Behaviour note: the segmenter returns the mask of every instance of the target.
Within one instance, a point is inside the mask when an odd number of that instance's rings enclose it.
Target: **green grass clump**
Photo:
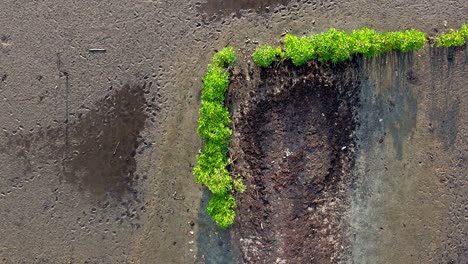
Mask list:
[[[426,33],[412,29],[403,31],[395,32],[390,32],[380,33],[379,36],[382,48],[382,52],[389,52],[394,50],[404,52],[416,51],[422,48],[427,41],[426,37]]]
[[[197,156],[197,165],[193,168],[193,173],[197,182],[205,186],[213,193],[208,205],[207,212],[217,224],[220,228],[227,228],[234,222],[236,203],[233,194],[233,186],[239,184],[233,180],[226,167],[230,163],[227,156],[230,136],[232,132],[229,126],[231,121],[228,109],[224,106],[225,94],[229,85],[229,74],[227,68],[233,64],[236,58],[236,53],[232,47],[227,47],[215,54],[212,61],[213,63],[208,66],[207,72],[203,79],[200,114],[197,132],[204,141],[204,145],[202,151]]]
[[[214,194],[211,198],[208,204],[207,211],[208,213],[217,224],[219,227],[224,229],[230,227],[234,221],[236,204],[235,199],[232,194],[226,193],[221,194]]]
[[[353,54],[362,54],[369,58],[379,55],[383,52],[383,44],[381,40],[380,35],[375,30],[365,27],[357,30],[353,30],[350,36],[353,42]]]
[[[279,47],[273,48],[272,46],[266,45],[262,45],[256,49],[252,56],[254,63],[261,67],[269,67],[272,63],[277,57],[283,57],[283,52],[281,48]]]
[[[467,37],[468,39],[468,27],[466,23],[465,23],[461,26],[460,30],[457,30],[451,29],[449,33],[444,33],[437,37],[435,41],[437,47],[446,47],[459,46],[463,46],[466,42]]]
[[[315,53],[313,57],[322,62],[326,61],[330,61],[336,63],[344,61],[350,58],[354,49],[353,46],[354,43],[352,37],[343,31],[339,31],[331,27],[327,32],[315,35],[309,38],[314,47]]]
[[[315,53],[315,49],[313,44],[311,43],[310,38],[304,37],[299,37],[289,34],[284,37],[283,43],[284,41],[285,57],[286,57],[292,60],[293,64],[297,66],[303,65],[303,64],[312,59]]]
[[[236,56],[236,52],[235,52],[233,47],[225,47],[220,51],[215,54],[212,59],[213,64],[220,67],[227,67],[231,65],[235,62]]]

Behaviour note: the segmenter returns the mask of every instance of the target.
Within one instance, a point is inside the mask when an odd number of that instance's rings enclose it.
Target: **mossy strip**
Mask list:
[[[413,29],[394,32],[377,32],[373,29],[365,27],[360,29],[354,30],[350,33],[331,28],[326,32],[313,35],[309,37],[304,36],[300,37],[288,34],[283,38],[284,48],[274,48],[270,46],[262,45],[256,49],[252,56],[255,63],[261,67],[269,67],[277,58],[286,58],[291,60],[294,65],[300,66],[311,60],[317,60],[323,62],[339,63],[348,60],[354,55],[361,54],[369,58],[377,56],[383,53],[394,51],[407,52],[416,51],[422,49],[427,42],[426,33]],[[465,44],[468,37],[468,26],[464,23],[459,30],[455,30],[451,29],[449,33],[445,33],[435,38],[434,44],[438,47],[444,47],[461,46]]]
[[[203,79],[200,114],[197,131],[199,135],[204,141],[204,145],[202,151],[197,156],[197,165],[193,168],[193,173],[197,182],[207,187],[213,194],[208,204],[207,212],[217,224],[220,228],[226,228],[233,224],[235,216],[236,201],[233,195],[233,184],[238,180],[233,180],[226,167],[230,163],[227,156],[230,137],[232,132],[229,126],[231,122],[228,109],[224,106],[225,94],[229,85],[229,73],[228,68],[235,62],[236,54],[232,47],[227,47],[214,55],[212,60]]]

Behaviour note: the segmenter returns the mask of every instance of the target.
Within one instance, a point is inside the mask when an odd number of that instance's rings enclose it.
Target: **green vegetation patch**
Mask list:
[[[287,34],[284,39],[285,57],[291,59],[294,65],[299,66],[313,59],[323,62],[339,63],[348,60],[355,54],[362,54],[368,57],[376,56],[382,53],[397,50],[403,52],[413,51],[422,48],[427,41],[425,33],[413,29],[399,32],[395,32],[377,33],[374,29],[365,28],[354,30],[351,34],[331,28],[326,32],[313,35],[309,37],[298,37],[293,35]],[[270,65],[258,65],[262,67],[267,67]]]
[[[289,34],[287,34],[284,39],[285,57],[291,59],[295,65],[301,65],[314,58],[316,50],[310,38],[306,37],[299,37]]]
[[[235,199],[233,195],[228,193],[222,193],[220,194],[213,194],[208,204],[207,211],[208,213],[217,224],[221,228],[227,228],[231,226],[234,221],[235,217],[235,213],[234,209],[236,205]]]
[[[235,62],[236,58],[236,52],[235,52],[233,47],[225,47],[225,48],[215,54],[212,59],[213,65],[221,67],[226,68],[233,64]]]
[[[255,63],[261,67],[269,67],[278,57],[290,59],[294,65],[300,66],[311,60],[317,60],[323,62],[339,63],[348,60],[354,55],[361,54],[369,58],[377,56],[383,53],[394,51],[407,52],[416,51],[422,49],[427,42],[426,33],[413,29],[394,32],[377,32],[373,29],[365,27],[357,30],[354,30],[350,33],[331,28],[326,32],[313,35],[300,37],[288,34],[283,38],[284,50],[279,47],[275,48],[263,45],[256,49],[252,56]],[[465,44],[468,37],[468,26],[464,23],[459,30],[455,30],[451,29],[449,33],[445,33],[435,38],[434,44],[438,47],[444,47],[461,46]]]
[[[466,42],[467,37],[468,39],[468,27],[466,23],[465,23],[461,26],[460,30],[457,30],[451,29],[449,33],[444,33],[437,37],[435,41],[437,47],[446,47],[459,46],[463,46]]]
[[[291,35],[285,35],[284,42],[286,57],[291,59],[296,66],[300,66],[310,60],[315,59],[322,62],[329,62],[336,63],[348,60],[355,54],[362,54],[368,57],[372,57],[382,53],[397,50],[404,52],[420,49],[426,41],[425,33],[414,30],[410,30],[399,32],[378,33],[374,30],[365,27],[358,30],[354,30],[351,34],[331,28],[326,32],[306,37],[299,38]]]
[[[233,179],[226,168],[230,161],[227,156],[230,137],[232,132],[229,126],[231,122],[229,111],[224,105],[225,95],[229,85],[229,67],[235,62],[236,54],[232,47],[227,47],[214,55],[212,62],[208,67],[207,72],[203,78],[202,99],[197,131],[199,135],[204,141],[204,145],[202,151],[197,156],[197,165],[193,168],[193,173],[197,182],[207,187],[213,194],[208,204],[207,212],[217,224],[220,228],[227,228],[234,222],[235,214],[236,202],[232,192],[237,191],[245,190],[245,186],[240,179]]]
[[[279,56],[280,58],[284,57],[284,53],[281,48],[282,47],[277,47],[275,48],[271,46],[267,45],[262,45],[256,49],[252,56],[254,63],[262,67],[267,67],[272,64],[274,60],[276,60]]]

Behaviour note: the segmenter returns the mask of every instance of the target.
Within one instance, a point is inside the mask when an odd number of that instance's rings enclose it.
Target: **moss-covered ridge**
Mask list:
[[[396,51],[405,52],[416,51],[424,47],[427,42],[426,33],[413,29],[395,32],[377,32],[373,29],[365,27],[348,33],[331,28],[326,32],[309,36],[298,37],[287,33],[283,40],[284,48],[265,45],[259,46],[252,55],[254,62],[261,67],[269,67],[276,59],[291,59],[294,65],[299,66],[311,60],[336,63],[348,60],[354,55],[361,54],[370,58],[387,52]],[[468,28],[466,24],[463,24],[460,30],[452,30],[448,33],[442,34],[434,39],[433,44],[438,47],[444,47],[461,46],[465,44],[468,36]]]
[[[197,131],[199,135],[204,141],[204,145],[202,151],[197,156],[197,164],[193,170],[197,183],[201,184],[207,187],[213,194],[209,201],[207,211],[220,228],[227,228],[234,222],[236,202],[233,193],[235,190],[242,191],[245,187],[240,179],[233,179],[226,168],[230,161],[227,156],[230,137],[232,132],[229,126],[231,121],[228,109],[224,106],[225,94],[229,85],[229,68],[234,62],[236,58],[236,53],[232,47],[226,47],[213,56],[212,63],[208,67],[207,72],[203,78],[202,99]]]

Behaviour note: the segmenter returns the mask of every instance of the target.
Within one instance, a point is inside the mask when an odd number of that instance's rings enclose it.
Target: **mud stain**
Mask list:
[[[198,231],[197,244],[198,246],[196,264],[219,264],[238,263],[239,253],[232,243],[231,240],[230,230],[220,230],[212,220],[205,210],[199,210],[198,215],[199,233]],[[207,208],[208,202],[211,194],[206,188],[203,192],[202,200],[200,208]]]
[[[43,127],[39,125],[28,133],[16,133],[8,136],[8,142],[2,151],[15,155],[23,163],[23,175],[30,175],[39,171],[45,166],[56,166],[60,171],[61,181],[76,186],[80,191],[91,193],[96,199],[101,200],[107,193],[115,197],[121,197],[126,194],[135,195],[134,187],[140,176],[135,174],[137,166],[135,156],[142,151],[148,145],[140,135],[144,127],[149,112],[153,111],[152,105],[147,103],[145,97],[146,85],[126,85],[119,90],[113,91],[95,103],[93,108],[82,106],[78,113],[70,115],[75,116],[69,125],[63,124],[58,127]]]
[[[460,102],[455,93],[453,85],[454,73],[453,68],[455,66],[459,67],[467,62],[455,60],[455,54],[461,53],[463,48],[456,48],[440,49],[432,48],[431,51],[431,90],[430,94],[431,100],[430,117],[433,122],[430,125],[430,127],[440,139],[445,149],[449,149],[456,142],[458,131],[458,122],[460,110]],[[465,45],[464,49],[467,50]]]
[[[67,181],[77,185],[82,189],[89,190],[98,195],[108,192],[122,193],[130,190],[135,177],[136,165],[135,154],[142,140],[139,136],[144,127],[147,116],[145,112],[146,103],[143,86],[127,86],[113,94],[97,102],[97,107],[85,115],[79,116],[76,125],[72,125],[70,131],[70,153],[66,154],[64,175]]]
[[[241,17],[241,10],[252,10],[259,13],[266,13],[271,12],[273,7],[281,5],[285,6],[292,0],[206,0],[208,1],[202,4],[198,8],[199,11],[206,14],[211,17],[215,15],[219,17],[223,16],[227,16],[234,13],[237,17]]]
[[[232,90],[246,88],[252,91],[240,97],[248,100],[241,102],[240,118],[234,118],[235,135],[233,139],[232,156],[237,159],[232,166],[232,173],[243,175],[248,188],[245,194],[239,195],[238,216],[234,232],[240,246],[244,263],[336,263],[343,260],[346,243],[341,236],[343,230],[341,214],[348,203],[344,194],[351,184],[352,155],[354,147],[353,132],[356,125],[353,118],[354,106],[358,104],[356,93],[359,83],[349,64],[338,67],[312,63],[306,67],[297,68],[286,63],[261,72],[262,82],[255,88],[241,82],[234,82]]]
[[[361,66],[362,74],[362,89],[360,92],[362,110],[360,118],[362,127],[367,127],[367,134],[363,137],[371,140],[369,146],[378,145],[382,143],[386,140],[387,136],[391,136],[397,159],[402,160],[406,141],[416,127],[416,122],[418,110],[418,102],[417,98],[414,94],[414,86],[419,84],[418,76],[412,69],[412,55],[399,53],[391,53],[366,62]]]

